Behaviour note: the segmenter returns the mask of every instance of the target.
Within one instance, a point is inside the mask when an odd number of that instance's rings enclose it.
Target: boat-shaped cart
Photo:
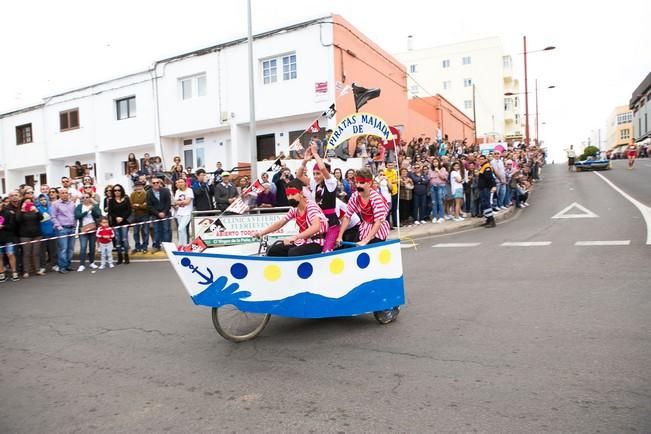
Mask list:
[[[295,257],[268,257],[260,254],[260,244],[254,243],[240,246],[212,248],[200,253],[178,251],[173,243],[164,243],[164,248],[172,265],[195,304],[212,308],[213,324],[220,335],[233,342],[242,342],[253,338],[262,332],[272,315],[296,318],[318,318],[352,316],[373,313],[378,322],[384,325],[395,320],[404,301],[404,286],[400,244],[398,239],[359,247],[351,243],[346,249],[314,255]]]

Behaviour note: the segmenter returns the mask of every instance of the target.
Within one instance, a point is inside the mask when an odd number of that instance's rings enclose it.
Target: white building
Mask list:
[[[407,52],[394,54],[407,68],[409,74],[408,83],[409,95],[422,97],[441,94],[473,120],[473,84],[475,88],[475,104],[477,136],[481,138],[520,140],[522,134],[519,95],[505,96],[505,92],[519,93],[519,82],[513,78],[512,61],[510,56],[505,55],[501,41],[497,36],[421,49],[412,49],[410,38]]]
[[[77,162],[93,165],[99,184],[119,182],[128,184],[125,172],[128,153],[133,152],[140,158],[144,153],[161,156],[166,169],[171,167],[174,155],[182,156],[185,166],[214,168],[214,163],[220,160],[227,169],[252,160],[252,151],[249,145],[249,119],[246,39],[240,39],[155,62],[151,69],[45,98],[42,104],[0,115],[0,172],[2,194],[23,183],[59,185],[60,176],[69,174],[67,167]],[[303,131],[335,98],[335,72],[332,16],[327,16],[256,35],[254,43],[256,112],[258,156],[261,160],[287,150],[291,140]]]

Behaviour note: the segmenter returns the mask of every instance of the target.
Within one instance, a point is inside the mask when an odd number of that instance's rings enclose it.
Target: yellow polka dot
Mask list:
[[[379,257],[379,262],[382,264],[388,264],[391,260],[391,254],[389,250],[388,249],[384,249],[380,252]]]
[[[343,272],[344,268],[344,261],[340,258],[336,258],[331,261],[330,266],[330,272],[333,274],[339,274]]]
[[[266,280],[271,281],[277,281],[281,276],[281,270],[279,266],[275,265],[269,265],[264,268],[264,276]]]

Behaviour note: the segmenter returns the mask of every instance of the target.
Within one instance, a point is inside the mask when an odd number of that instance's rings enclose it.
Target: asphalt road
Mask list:
[[[94,432],[382,432],[592,433],[651,432],[651,246],[645,245],[647,227],[638,210],[594,173],[568,173],[564,167],[548,166],[531,200],[532,205],[498,227],[418,240],[416,247],[402,250],[408,303],[396,323],[381,327],[370,316],[308,321],[274,317],[258,339],[239,345],[224,341],[212,328],[209,310],[193,305],[167,263],[138,263],[95,274],[56,275],[0,285],[0,431],[13,433]],[[639,200],[649,204],[647,159],[630,172],[616,164],[613,171],[601,173]],[[551,218],[575,201],[599,217],[556,219]],[[584,241],[617,242],[622,245],[576,246]],[[481,243],[472,247],[432,247],[451,243]],[[502,246],[521,242],[539,244],[524,246]]]

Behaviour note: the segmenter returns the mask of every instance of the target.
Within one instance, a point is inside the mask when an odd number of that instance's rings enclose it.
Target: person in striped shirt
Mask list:
[[[337,240],[337,244],[340,245],[347,228],[350,219],[353,214],[359,215],[360,219],[360,223],[358,227],[357,245],[361,246],[386,240],[390,232],[390,225],[387,219],[390,207],[381,194],[371,188],[373,180],[372,174],[370,170],[365,168],[356,171],[356,175],[355,180],[357,191],[352,194],[347,204],[347,211],[341,222],[341,228]]]
[[[294,179],[287,184],[286,191],[288,202],[291,207],[286,216],[254,235],[257,239],[265,235],[278,231],[290,221],[294,219],[299,229],[299,234],[278,241],[268,248],[266,256],[299,256],[322,253],[325,237],[328,230],[328,221],[319,206],[313,201],[306,198],[303,193],[304,182]]]

